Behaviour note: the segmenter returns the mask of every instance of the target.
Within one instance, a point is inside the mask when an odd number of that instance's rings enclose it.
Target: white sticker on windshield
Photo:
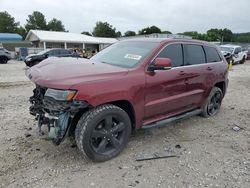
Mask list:
[[[124,57],[124,58],[136,60],[140,60],[142,56],[134,54],[126,54]]]

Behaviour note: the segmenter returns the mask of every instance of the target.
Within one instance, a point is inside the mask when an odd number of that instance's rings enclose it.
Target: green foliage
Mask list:
[[[115,37],[117,36],[116,29],[117,28],[113,28],[113,26],[106,22],[102,22],[100,21],[98,22],[97,22],[95,27],[92,33],[94,35],[92,36],[101,37],[108,37],[110,38]]]
[[[163,31],[160,33],[165,34],[172,34],[172,32],[168,31]]]
[[[42,13],[38,11],[34,11],[31,15],[28,15],[28,19],[26,19],[27,23],[25,26],[26,30],[28,31],[32,29],[43,30],[47,30],[47,25],[45,17]]]
[[[122,35],[120,31],[116,32],[116,37],[121,37]]]
[[[83,31],[82,33],[81,31],[81,34],[88,35],[88,36],[92,36],[92,34],[91,33],[87,31]]]
[[[142,29],[138,32],[140,36],[141,35],[146,34],[161,33],[161,29],[155,26],[150,26],[152,27],[147,27]]]
[[[246,32],[248,33],[237,33],[233,35],[233,37],[232,41],[235,42],[240,42],[247,43],[245,42],[250,43],[250,32]]]
[[[23,40],[24,40],[27,34],[27,32],[25,28],[21,26],[20,26],[15,29],[15,33],[17,33],[22,36]]]
[[[209,41],[218,41],[231,42],[233,38],[233,34],[232,31],[226,28],[224,29],[220,29],[214,28],[216,29],[212,29],[208,30],[205,34],[198,33],[197,31],[189,31],[182,33],[183,35],[190,36],[194,39]]]
[[[124,36],[128,37],[129,36],[135,36],[136,34],[136,32],[132,31],[126,31],[124,34]]]
[[[15,18],[11,16],[8,12],[4,11],[5,12],[0,12],[0,33],[14,33],[17,28],[19,24],[18,22],[15,22]]]
[[[53,31],[65,31],[64,25],[63,25],[61,21],[56,19],[57,18],[53,18],[52,20],[48,22],[47,26],[48,30]]]

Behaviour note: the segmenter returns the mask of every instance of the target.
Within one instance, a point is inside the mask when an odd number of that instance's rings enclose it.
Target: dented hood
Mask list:
[[[79,84],[83,84],[87,82],[91,82],[106,79],[115,79],[119,77],[124,76],[128,73],[127,69],[99,62],[94,62],[87,59],[79,58],[62,58],[52,57],[54,58],[49,58],[34,66],[26,70],[26,76],[32,81],[36,84],[44,87],[62,89],[70,89],[74,85]]]

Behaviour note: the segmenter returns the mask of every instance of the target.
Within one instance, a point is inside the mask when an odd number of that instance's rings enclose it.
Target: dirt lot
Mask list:
[[[37,133],[37,127],[33,117],[28,112],[29,105],[28,100],[34,86],[24,75],[24,63],[11,61],[8,65],[0,65],[0,170],[0,187],[144,187],[241,187],[250,188],[250,182],[250,61],[242,65],[236,65],[230,73],[230,84],[220,112],[216,117],[206,119],[196,116],[162,128],[146,130],[141,130],[133,134],[127,148],[115,159],[102,163],[94,163],[81,156],[77,148],[68,140],[59,146],[55,146],[44,137],[39,137]],[[151,154],[166,151],[180,157],[138,162],[134,158],[139,154]],[[242,128],[238,132],[231,129],[236,125]]]

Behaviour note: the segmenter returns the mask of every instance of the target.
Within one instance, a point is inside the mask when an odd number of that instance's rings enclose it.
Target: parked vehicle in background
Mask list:
[[[247,59],[250,60],[250,44],[247,49],[247,56],[248,54]]]
[[[6,64],[11,58],[11,53],[7,50],[5,48],[1,48],[0,46],[0,63]]]
[[[59,49],[48,49],[40,52],[36,54],[32,54],[26,57],[25,60],[25,64],[30,67],[31,67],[37,64],[45,59],[49,57],[75,57],[79,58],[80,56],[80,55],[76,53],[72,53],[72,51],[67,49],[63,49],[57,48]]]
[[[125,147],[133,129],[157,127],[163,126],[172,121],[199,114],[205,117],[213,116],[218,113],[228,85],[228,65],[217,47],[212,44],[202,41],[179,39],[156,39],[144,38],[117,42],[98,53],[90,59],[60,59],[55,58],[45,60],[38,65],[27,70],[26,75],[37,85],[30,100],[31,104],[30,113],[36,117],[40,129],[43,124],[48,126],[49,136],[55,144],[60,144],[66,136],[74,136],[78,147],[80,151],[94,161],[105,161],[117,156]]]
[[[221,45],[220,48],[222,53],[226,59],[230,61],[231,59],[233,64],[239,64],[237,63],[244,64],[247,58],[247,51],[243,51],[241,46],[234,45],[228,44],[226,45]]]

